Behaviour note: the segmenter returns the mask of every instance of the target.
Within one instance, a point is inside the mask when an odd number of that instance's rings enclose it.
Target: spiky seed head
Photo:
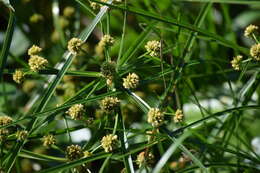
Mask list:
[[[23,71],[18,69],[16,70],[15,71],[13,75],[13,79],[15,82],[19,84],[23,82],[25,75]]]
[[[101,69],[99,70],[101,70],[101,74],[106,78],[113,78],[114,74],[115,76],[116,70],[116,63],[113,61],[108,61],[110,62],[105,62],[101,65]]]
[[[100,41],[99,44],[101,47],[108,47],[113,45],[115,41],[115,39],[109,35],[104,35]]]
[[[16,134],[17,140],[22,141],[24,141],[28,136],[28,131],[24,130],[20,130],[19,132],[18,130]]]
[[[133,89],[137,87],[139,83],[139,76],[137,74],[133,73],[129,73],[127,77],[125,78],[123,78],[123,84],[124,88],[129,89]]]
[[[177,110],[175,113],[174,120],[175,123],[182,122],[184,117],[183,112],[182,110],[178,109]]]
[[[32,15],[29,19],[31,23],[38,23],[43,21],[44,19],[44,17],[40,14],[39,14],[36,13]]]
[[[67,112],[66,112],[70,117],[71,115],[71,118],[75,120],[79,120],[83,118],[84,110],[84,106],[81,104],[76,104],[72,106],[71,106]]]
[[[148,123],[150,123],[153,127],[157,127],[161,126],[164,122],[164,114],[157,108],[151,108],[148,113]]]
[[[28,49],[28,54],[29,56],[38,55],[42,50],[42,48],[36,45],[34,45]]]
[[[151,40],[153,41],[148,41],[146,45],[145,46],[146,50],[149,54],[151,56],[155,57],[160,55],[160,50],[161,46],[160,42],[156,40]]]
[[[84,154],[80,146],[78,145],[71,145],[67,147],[66,152],[66,157],[69,158],[67,159],[71,161],[79,159],[83,157],[84,155]]]
[[[107,111],[105,112],[109,112],[113,110],[114,109],[119,105],[120,101],[117,97],[106,97],[102,100],[101,101],[100,106],[102,110]]]
[[[234,57],[233,56],[233,60],[231,62],[232,67],[236,70],[240,70],[241,64],[243,57],[244,56],[239,55]]]
[[[43,146],[47,147],[51,147],[49,146],[56,144],[56,137],[55,139],[54,135],[49,134],[44,136],[43,137],[42,142],[43,140]]]
[[[249,37],[255,32],[258,30],[258,26],[257,26],[250,24],[251,25],[247,26],[244,32],[244,36]]]
[[[101,141],[101,144],[105,151],[106,152],[111,152],[117,147],[119,143],[117,135],[110,134],[105,136],[104,136]]]
[[[139,153],[137,157],[136,162],[139,167],[139,168],[145,166],[151,166],[154,162],[154,155],[150,152],[142,152],[140,153]]]
[[[71,6],[68,6],[64,8],[63,12],[63,16],[69,18],[73,16],[75,12],[75,8]]]
[[[250,54],[256,61],[260,61],[260,43],[253,45],[250,50]]]
[[[39,72],[37,71],[45,69],[46,65],[47,67],[48,61],[44,58],[43,57],[36,55],[32,55],[34,56],[31,56],[28,63],[30,68],[33,72]]]
[[[0,126],[4,126],[12,123],[13,121],[13,119],[11,117],[7,116],[0,116]]]
[[[77,38],[73,38],[68,42],[68,46],[67,47],[69,51],[73,54],[75,54],[75,55],[79,53],[81,49],[81,47],[83,44],[84,43],[81,39]]]

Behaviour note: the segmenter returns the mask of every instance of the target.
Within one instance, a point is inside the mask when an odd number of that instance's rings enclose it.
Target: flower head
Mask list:
[[[65,7],[63,11],[63,15],[68,18],[69,18],[73,16],[75,12],[75,8],[71,6],[66,6],[68,7]]]
[[[153,127],[157,127],[161,126],[164,122],[164,114],[157,108],[151,108],[148,113],[148,123],[152,124]]]
[[[99,43],[102,47],[106,47],[111,46],[113,45],[115,41],[114,38],[109,35],[104,35],[100,41]]]
[[[68,43],[68,46],[67,47],[69,51],[73,54],[75,54],[75,55],[79,53],[81,49],[81,45],[82,46],[84,42],[80,39],[76,38],[72,38]]]
[[[20,130],[22,131],[17,131],[16,135],[17,139],[17,140],[22,141],[26,139],[28,135],[28,131],[24,130]]]
[[[84,154],[80,146],[78,145],[71,145],[67,147],[66,152],[66,157],[71,161],[79,159],[83,157],[84,155]]]
[[[120,101],[117,97],[106,97],[102,100],[101,101],[100,106],[102,110],[109,112],[113,110],[113,109],[119,105]]]
[[[90,2],[90,7],[94,10],[96,10],[100,8],[100,5],[98,3],[94,2]]]
[[[146,49],[149,54],[149,55],[154,57],[159,56],[160,52],[161,45],[159,41],[155,40],[151,40],[153,41],[148,41],[146,45],[145,46]]]
[[[84,111],[84,106],[81,104],[76,104],[72,106],[71,106],[67,112],[66,113],[71,116],[71,118],[75,120],[79,120],[82,119]]]
[[[106,78],[113,78],[114,74],[115,76],[116,70],[116,63],[113,61],[109,61],[111,62],[104,62],[101,66],[101,74]]]
[[[104,136],[101,141],[101,144],[105,151],[106,152],[111,152],[117,147],[119,142],[118,139],[117,135],[110,134],[105,136]]]
[[[11,117],[7,116],[0,116],[0,126],[4,126],[12,123],[13,121]]]
[[[184,116],[182,110],[178,109],[177,110],[175,113],[174,120],[175,124],[176,123],[183,121]]]
[[[136,162],[139,167],[139,168],[145,165],[150,166],[154,163],[154,155],[150,152],[142,152],[140,153],[139,153],[137,157]]]
[[[129,89],[133,88],[131,89],[133,89],[137,87],[139,83],[139,76],[134,73],[129,73],[127,77],[125,78],[123,78],[123,84],[124,88]]]
[[[256,26],[251,24],[248,26],[247,27],[244,32],[244,36],[248,37],[252,35],[254,32],[258,30],[258,26]]]
[[[56,144],[56,140],[54,136],[50,134],[45,136],[44,136],[42,140],[43,142],[43,146],[48,147],[52,145]]]
[[[240,70],[241,63],[243,58],[241,55],[237,55],[239,56],[233,57],[233,60],[231,62],[232,67],[236,70]]]
[[[35,13],[35,14],[32,15],[29,20],[30,20],[31,23],[36,23],[40,22],[44,20],[43,16],[40,14]]]
[[[42,48],[36,45],[34,45],[28,49],[28,54],[29,56],[38,55],[42,50]]]
[[[255,60],[260,61],[260,43],[253,45],[250,50],[250,54]]]
[[[45,58],[42,57],[37,55],[34,55],[30,57],[28,64],[29,64],[30,68],[33,72],[38,72],[38,71],[43,69],[47,66],[48,62]]]
[[[13,75],[13,80],[17,83],[21,83],[23,80],[25,75],[23,71],[21,70],[15,70],[14,74]]]
[[[0,129],[0,142],[6,141],[5,140],[9,134],[9,130],[7,129]]]

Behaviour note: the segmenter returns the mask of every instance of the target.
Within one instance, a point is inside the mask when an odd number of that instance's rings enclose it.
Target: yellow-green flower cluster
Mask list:
[[[104,47],[112,46],[114,44],[115,40],[114,38],[109,35],[104,35],[100,41],[99,44],[99,46]]]
[[[75,11],[75,8],[71,6],[68,6],[64,8],[63,12],[63,16],[69,18],[70,18],[74,15]]]
[[[260,61],[260,43],[253,45],[250,50],[250,54],[256,61]]]
[[[111,111],[119,105],[120,101],[117,97],[106,97],[102,100],[101,101],[100,106],[102,110],[107,111],[105,112],[109,112]]]
[[[34,55],[30,57],[28,64],[29,64],[30,68],[33,72],[38,72],[38,71],[43,69],[47,66],[48,62],[45,58],[42,57],[37,55]]]
[[[16,136],[18,141],[19,140],[20,141],[24,141],[26,139],[28,135],[28,131],[24,130],[19,130],[21,131],[17,131]]]
[[[38,71],[43,69],[47,66],[48,62],[46,59],[38,55],[42,50],[43,49],[35,45],[32,46],[32,47],[28,49],[28,55],[30,56],[28,64],[29,64],[30,69],[34,72],[38,72]]]
[[[160,42],[156,40],[151,40],[153,41],[148,41],[146,45],[145,46],[146,50],[149,54],[151,56],[155,57],[160,55],[160,52],[161,46]]]
[[[232,67],[236,70],[240,70],[241,64],[243,57],[240,55],[233,57],[233,60],[231,62]]]
[[[148,123],[150,123],[153,127],[157,127],[161,126],[164,122],[164,114],[157,108],[151,108],[149,111],[147,117],[148,115]]]
[[[84,157],[88,157],[92,156],[92,153],[88,151],[84,151]]]
[[[42,48],[38,47],[40,46],[34,45],[32,47],[28,49],[28,54],[29,56],[38,55],[42,50]]]
[[[70,52],[75,55],[79,53],[81,49],[81,47],[83,44],[84,43],[81,39],[77,38],[73,38],[68,42],[68,46],[67,47]]]
[[[22,83],[22,82],[24,79],[25,75],[23,71],[21,70],[17,70],[19,69],[15,70],[15,71],[13,75],[13,80],[17,83]]]
[[[139,76],[137,74],[133,73],[129,73],[127,77],[125,78],[123,78],[123,84],[124,88],[129,89],[133,89],[137,87],[139,83]]]
[[[83,157],[84,155],[84,153],[79,145],[71,145],[67,147],[66,152],[66,157],[71,161],[79,159]]]
[[[100,5],[98,3],[94,2],[90,2],[90,7],[94,10],[96,10],[100,8]]]
[[[4,126],[9,124],[13,122],[11,121],[13,121],[11,117],[7,116],[0,116],[0,126]]]
[[[84,106],[81,104],[76,104],[72,106],[71,106],[67,112],[66,113],[70,116],[71,116],[72,119],[77,120],[78,120],[82,119],[84,112]]]
[[[142,152],[140,153],[139,153],[137,157],[136,162],[139,167],[139,168],[145,166],[151,166],[154,162],[154,155],[150,152]]]
[[[45,136],[44,136],[42,140],[43,142],[43,146],[47,147],[51,147],[49,146],[56,144],[56,140],[54,136],[50,134]]]
[[[117,147],[119,143],[117,135],[110,134],[105,136],[104,136],[101,141],[101,144],[105,151],[106,152],[111,152]]]
[[[31,23],[38,23],[44,20],[44,17],[40,14],[39,14],[36,13],[32,15],[29,20],[30,20]]]
[[[174,120],[175,123],[182,122],[184,117],[183,112],[182,110],[178,109],[177,110],[175,113]]]
[[[251,24],[245,29],[244,34],[244,36],[249,37],[255,32],[258,30],[258,26],[256,26]]]

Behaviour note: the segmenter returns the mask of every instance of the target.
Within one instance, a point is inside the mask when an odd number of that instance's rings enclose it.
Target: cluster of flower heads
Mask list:
[[[56,139],[53,135],[49,134],[45,136],[44,136],[42,140],[43,142],[43,146],[48,147],[52,146],[50,145],[55,145],[56,143]]]
[[[28,62],[30,69],[34,72],[38,72],[38,71],[43,69],[47,66],[48,62],[46,59],[38,55],[42,50],[43,49],[35,45],[34,45],[28,50],[28,54],[30,57]]]
[[[153,41],[148,41],[145,46],[146,51],[148,52],[150,56],[157,57],[160,55],[161,44],[160,42],[156,40],[151,40]]]
[[[103,53],[106,47],[107,48],[113,46],[114,42],[115,44],[115,39],[111,36],[107,34],[103,36],[95,48],[96,54],[99,56],[103,56]]]
[[[13,121],[11,117],[7,116],[0,116],[0,127],[3,126],[5,126],[11,124]],[[1,128],[0,131],[0,142],[4,141],[9,134],[10,133],[9,128]]]
[[[101,141],[101,146],[104,148],[105,152],[112,152],[119,144],[118,138],[117,135],[116,135],[111,134],[104,136]]]
[[[116,97],[105,97],[102,101],[101,99],[100,105],[101,109],[107,112],[111,112],[113,110],[118,106],[119,106],[120,100]]]
[[[71,118],[75,120],[79,120],[83,118],[84,110],[84,106],[81,104],[76,104],[72,106],[71,106],[67,112],[66,112],[70,117],[71,115]]]
[[[71,145],[67,147],[66,152],[66,156],[69,161],[71,161],[79,159],[83,157],[84,155],[84,153],[82,149],[79,145]]]
[[[158,127],[162,125],[164,122],[164,116],[163,112],[162,112],[157,108],[151,108],[148,113],[147,115],[148,117],[148,121],[147,119],[148,123],[149,123],[154,127]]]
[[[81,47],[83,44],[84,43],[81,39],[77,38],[72,38],[68,43],[68,47],[67,47],[70,52],[75,55],[76,55],[81,51]]]
[[[124,88],[129,89],[133,89],[137,87],[139,83],[139,76],[137,74],[133,73],[129,73],[127,77],[125,78],[123,78],[123,84]]]
[[[254,39],[257,42],[259,42],[256,40],[256,36],[255,36],[259,29],[259,27],[251,24],[245,29],[244,34],[244,36],[250,38]],[[259,61],[260,61],[260,43],[256,43],[257,44],[252,45],[250,49],[250,54],[254,60]],[[243,56],[242,55],[238,55],[232,58],[234,59],[231,60],[231,64],[235,71],[236,70],[241,70],[243,60]]]
[[[175,123],[182,122],[184,117],[183,112],[182,110],[178,109],[177,109],[175,113],[174,120]]]

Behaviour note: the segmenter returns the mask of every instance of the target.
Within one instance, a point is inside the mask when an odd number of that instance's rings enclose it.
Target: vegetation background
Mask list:
[[[4,134],[4,129],[8,129],[8,134],[0,143],[0,173],[18,172],[38,172],[42,173],[57,172],[67,173],[72,172],[208,172],[213,173],[260,172],[260,120],[259,116],[260,88],[259,62],[250,57],[250,47],[258,42],[259,34],[249,37],[244,37],[244,30],[250,23],[260,27],[260,1],[252,0],[121,0],[123,2],[75,0],[9,0],[0,0],[0,7],[0,117],[8,116],[12,118],[12,123],[0,124],[0,136]],[[26,51],[33,45],[37,45],[44,49],[40,54],[49,61],[47,67],[37,72],[31,71],[28,64],[29,56]],[[147,115],[151,108],[159,108],[164,114],[164,124],[154,128],[147,120]],[[112,152],[105,152],[100,144],[103,136],[114,133],[120,142]],[[101,100],[109,96],[120,98],[120,106],[111,112],[105,112],[100,108]],[[107,79],[101,71],[102,64],[114,61],[116,71],[111,85],[107,84]],[[69,40],[75,36],[85,42],[81,48],[81,52],[76,55],[68,53],[67,45]],[[139,83],[136,89],[124,89],[123,80],[130,73],[136,73],[139,77]],[[66,113],[70,107],[76,104],[84,105],[83,119],[75,120]],[[151,56],[145,47],[146,43],[152,40],[160,41],[160,48],[157,56]],[[115,40],[114,44],[99,51],[98,46],[104,34],[110,34]],[[76,159],[69,159],[67,146],[80,145],[79,153],[84,152],[84,156],[76,155]],[[25,74],[23,82],[19,84],[12,80],[15,69],[21,69]],[[231,61],[236,55],[243,55],[239,71],[232,68]],[[43,145],[45,135],[53,135],[56,139],[54,144],[47,147]],[[182,110],[184,117],[177,123],[174,119],[177,109]],[[66,13],[68,6],[72,11]]]

